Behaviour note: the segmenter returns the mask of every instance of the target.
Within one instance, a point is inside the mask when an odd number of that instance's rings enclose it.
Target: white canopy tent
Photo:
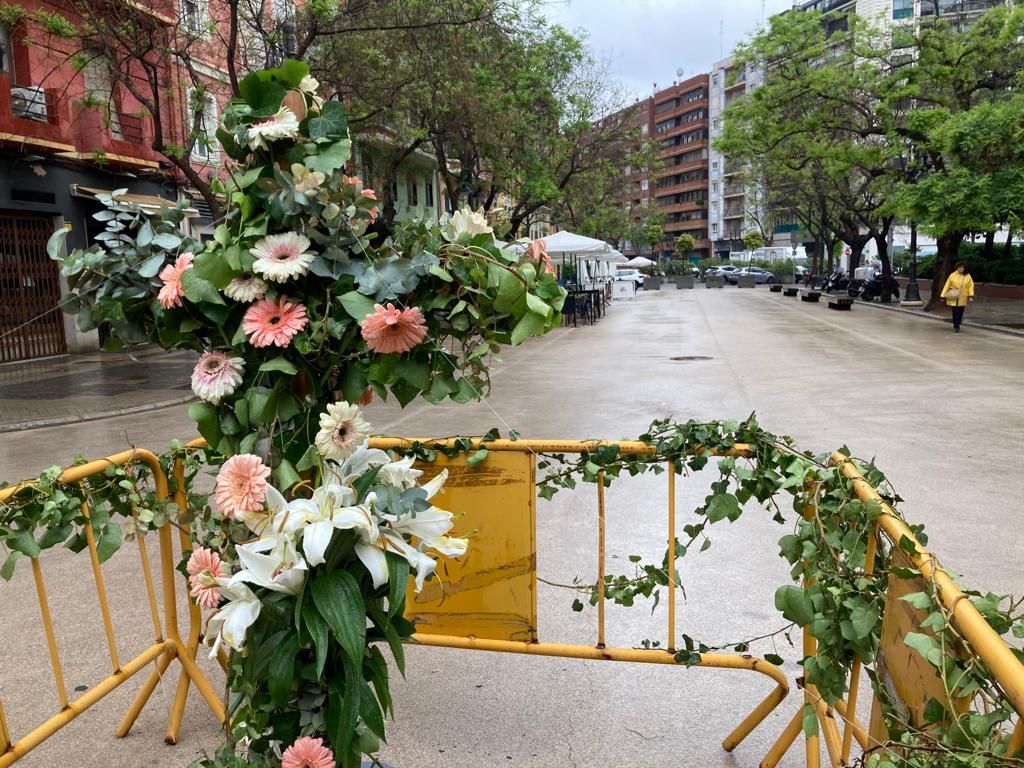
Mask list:
[[[630,267],[643,268],[649,267],[655,264],[655,262],[645,257],[638,256],[625,262],[624,266]]]

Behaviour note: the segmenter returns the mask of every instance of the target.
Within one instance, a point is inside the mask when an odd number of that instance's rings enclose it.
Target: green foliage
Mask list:
[[[13,28],[20,24],[27,16],[28,12],[22,5],[15,3],[2,3],[0,6],[0,23],[9,29]]]
[[[695,245],[695,241],[692,235],[684,233],[676,238],[674,242],[674,254],[684,256],[693,251]]]
[[[67,39],[74,39],[78,37],[80,32],[76,26],[67,18],[59,13],[47,11],[42,9],[38,9],[31,12],[31,18],[45,30],[48,34]]]
[[[749,251],[754,251],[765,246],[765,242],[764,236],[759,232],[755,230],[751,230],[743,234],[742,241],[745,248]]]
[[[549,499],[560,490],[575,488],[579,482],[612,484],[619,477],[663,472],[667,465],[680,474],[716,468],[719,476],[680,537],[658,565],[645,563],[640,555],[631,555],[632,573],[605,575],[604,598],[627,608],[648,597],[655,607],[671,580],[681,589],[678,559],[697,556],[711,545],[711,527],[736,521],[753,501],[789,531],[779,539],[780,555],[791,565],[792,582],[777,587],[774,604],[788,625],[740,642],[705,644],[683,634],[675,660],[686,665],[699,664],[701,654],[727,649],[750,654],[757,643],[770,641],[772,650],[764,659],[782,665],[775,643],[781,635],[793,647],[791,633],[804,626],[818,643],[815,655],[798,659],[806,679],[830,705],[845,697],[852,663],[863,662],[881,703],[890,738],[905,749],[905,756],[888,763],[895,768],[964,768],[981,765],[1016,765],[1002,760],[1013,724],[1012,706],[987,670],[964,647],[934,589],[905,596],[904,601],[925,614],[918,630],[904,639],[943,680],[949,699],[928,705],[931,727],[924,731],[906,722],[904,709],[893,700],[875,672],[889,579],[919,578],[920,572],[892,564],[893,550],[882,541],[874,563],[866,563],[866,545],[884,508],[876,502],[861,502],[851,481],[825,457],[801,452],[791,440],[764,431],[753,416],[742,422],[689,422],[655,421],[640,439],[654,450],[648,455],[622,454],[615,445],[597,444],[577,456],[544,455],[537,467],[545,472],[539,482],[539,496]],[[1013,653],[1024,660],[1024,598],[964,591],[996,632],[1009,637]],[[873,464],[856,462],[863,475],[893,509],[900,500]],[[584,611],[583,595],[595,606],[600,596],[597,585],[578,580],[563,586],[577,593],[571,610]],[[804,713],[804,732],[815,733],[819,724],[812,709]],[[753,458],[720,457],[738,445],[746,446]],[[919,541],[927,541],[921,526],[909,526]],[[657,643],[642,641],[642,648],[658,647]]]

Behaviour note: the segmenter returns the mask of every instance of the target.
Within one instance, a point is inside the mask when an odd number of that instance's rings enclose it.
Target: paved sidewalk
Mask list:
[[[39,360],[11,363],[0,366],[0,433],[86,421],[147,411],[187,402],[194,399],[189,382],[196,355],[191,352],[166,352],[157,348],[145,348],[131,352],[101,352],[69,355]]]
[[[1024,336],[1024,301],[1008,299],[978,298],[968,306],[965,315],[964,326],[982,328],[990,330]],[[898,300],[890,304],[882,304],[878,302],[857,302],[885,309],[903,312],[936,321],[951,323],[950,310],[939,308],[931,312],[925,312],[923,307],[904,307]],[[922,303],[926,306],[932,294],[926,287],[930,282],[919,283]]]

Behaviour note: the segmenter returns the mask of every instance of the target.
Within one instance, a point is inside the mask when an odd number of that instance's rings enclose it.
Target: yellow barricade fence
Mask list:
[[[191,629],[186,641],[179,634],[174,545],[171,526],[165,526],[156,534],[159,538],[161,595],[158,599],[144,535],[137,537],[139,562],[153,626],[153,642],[131,660],[121,660],[93,526],[88,522],[84,527],[99,611],[112,673],[74,699],[69,699],[61,659],[60,646],[54,625],[40,557],[32,558],[31,565],[43,630],[46,640],[57,700],[56,714],[17,740],[12,738],[0,703],[0,768],[7,768],[142,670],[153,667],[135,700],[116,730],[118,736],[126,735],[155,689],[161,677],[175,661],[180,665],[182,674],[171,711],[166,740],[171,744],[177,740],[189,685],[194,683],[216,717],[224,719],[224,704],[195,663],[201,625],[198,607],[190,603],[189,620]],[[109,467],[142,464],[152,473],[157,502],[168,498],[168,481],[156,456],[146,450],[132,450],[68,469],[59,477],[62,484],[77,485],[91,477],[101,476]],[[1,505],[23,490],[23,485],[0,490]],[[180,548],[190,548],[187,536],[180,534]],[[87,521],[90,515],[89,505],[83,501],[82,511]]]
[[[537,616],[536,459],[540,454],[589,452],[609,443],[558,441],[487,441],[488,459],[476,467],[468,466],[465,455],[450,457],[439,452],[435,462],[420,465],[427,476],[447,468],[450,476],[438,504],[463,515],[460,527],[475,531],[471,550],[463,560],[449,563],[444,581],[430,582],[419,595],[410,591],[406,611],[418,630],[413,639],[419,645],[570,658],[678,665],[675,660],[676,612],[675,568],[668,567],[666,647],[662,649],[615,648],[605,643],[605,496],[603,483],[597,482],[596,579],[598,594],[594,645],[571,645],[541,642]],[[68,699],[57,640],[39,558],[31,560],[43,631],[48,647],[58,703],[57,713],[19,739],[12,739],[0,700],[0,768],[7,768],[138,672],[151,666],[149,674],[114,733],[125,736],[165,673],[177,662],[181,674],[169,716],[166,741],[173,744],[177,739],[189,686],[194,684],[219,722],[224,718],[224,703],[194,662],[201,635],[201,615],[193,602],[189,602],[187,636],[180,634],[174,558],[190,547],[186,534],[180,532],[176,556],[171,525],[159,529],[161,598],[157,594],[143,535],[138,537],[139,557],[154,631],[153,643],[129,661],[120,660],[96,543],[90,524],[85,528],[99,608],[112,670],[109,676],[72,701]],[[902,538],[915,543],[915,553],[905,557],[934,586],[968,648],[984,664],[1018,714],[1024,713],[1024,666],[902,522],[861,475],[855,463],[838,453],[831,459],[851,481],[860,500],[880,502],[884,511],[868,544],[867,566],[870,570],[878,545],[898,546]],[[847,698],[830,708],[811,686],[804,686],[804,700],[817,714],[828,761],[836,767],[849,765],[853,740],[866,751],[886,739],[877,706],[868,728],[857,717],[861,664],[854,662]],[[725,750],[735,749],[788,695],[789,682],[782,670],[768,661],[745,654],[704,653],[697,667],[755,672],[771,679],[773,688],[721,743]],[[883,619],[882,657],[888,661],[896,693],[907,701],[912,690],[934,684],[924,677],[908,678],[900,662],[907,614],[888,609]],[[168,497],[168,482],[155,455],[145,450],[133,450],[69,469],[61,477],[62,482],[74,485],[115,465],[144,464],[152,473],[158,502]],[[797,711],[761,764],[774,767],[802,732],[802,711]],[[675,551],[677,473],[667,466],[666,551]],[[446,441],[375,438],[371,447],[403,451],[417,442],[438,446]],[[806,766],[820,766],[819,736],[806,736]],[[653,448],[643,443],[614,443],[622,454],[653,455]],[[1011,740],[1010,755],[1024,747],[1024,727],[1018,722]],[[804,627],[803,655],[815,654],[815,640]],[[750,458],[752,453],[742,444],[723,455]],[[11,498],[23,485],[0,491],[0,504]],[[176,501],[184,509],[187,501],[179,481]],[[898,588],[890,584],[890,605],[899,598]],[[811,507],[804,512],[810,519],[817,511]]]

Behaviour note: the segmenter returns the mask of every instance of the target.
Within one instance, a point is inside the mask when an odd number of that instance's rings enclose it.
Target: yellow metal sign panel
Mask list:
[[[434,504],[457,515],[453,533],[470,539],[468,553],[458,560],[440,559],[436,576],[417,594],[410,588],[407,599],[407,618],[415,623],[418,633],[473,638],[537,642],[536,573],[536,497],[534,456],[527,452],[491,450],[485,460],[476,467],[468,467],[465,456],[449,458],[439,454],[435,463],[418,465],[424,471],[423,482],[447,467],[450,474],[443,492],[434,497]]]
[[[904,639],[911,632],[931,634],[929,630],[921,628],[921,622],[928,616],[928,611],[917,609],[901,597],[918,592],[930,592],[931,585],[922,577],[900,578],[890,574],[888,585],[877,669],[881,681],[898,707],[905,722],[919,728],[928,727],[923,711],[932,698],[946,706],[947,694],[936,669],[916,651],[905,644]],[[876,699],[872,709],[870,732],[872,738],[883,740],[888,739],[881,715],[880,706]],[[913,564],[903,551],[894,548],[891,566],[912,569]],[[954,705],[961,710],[970,702],[966,699],[954,700]]]

